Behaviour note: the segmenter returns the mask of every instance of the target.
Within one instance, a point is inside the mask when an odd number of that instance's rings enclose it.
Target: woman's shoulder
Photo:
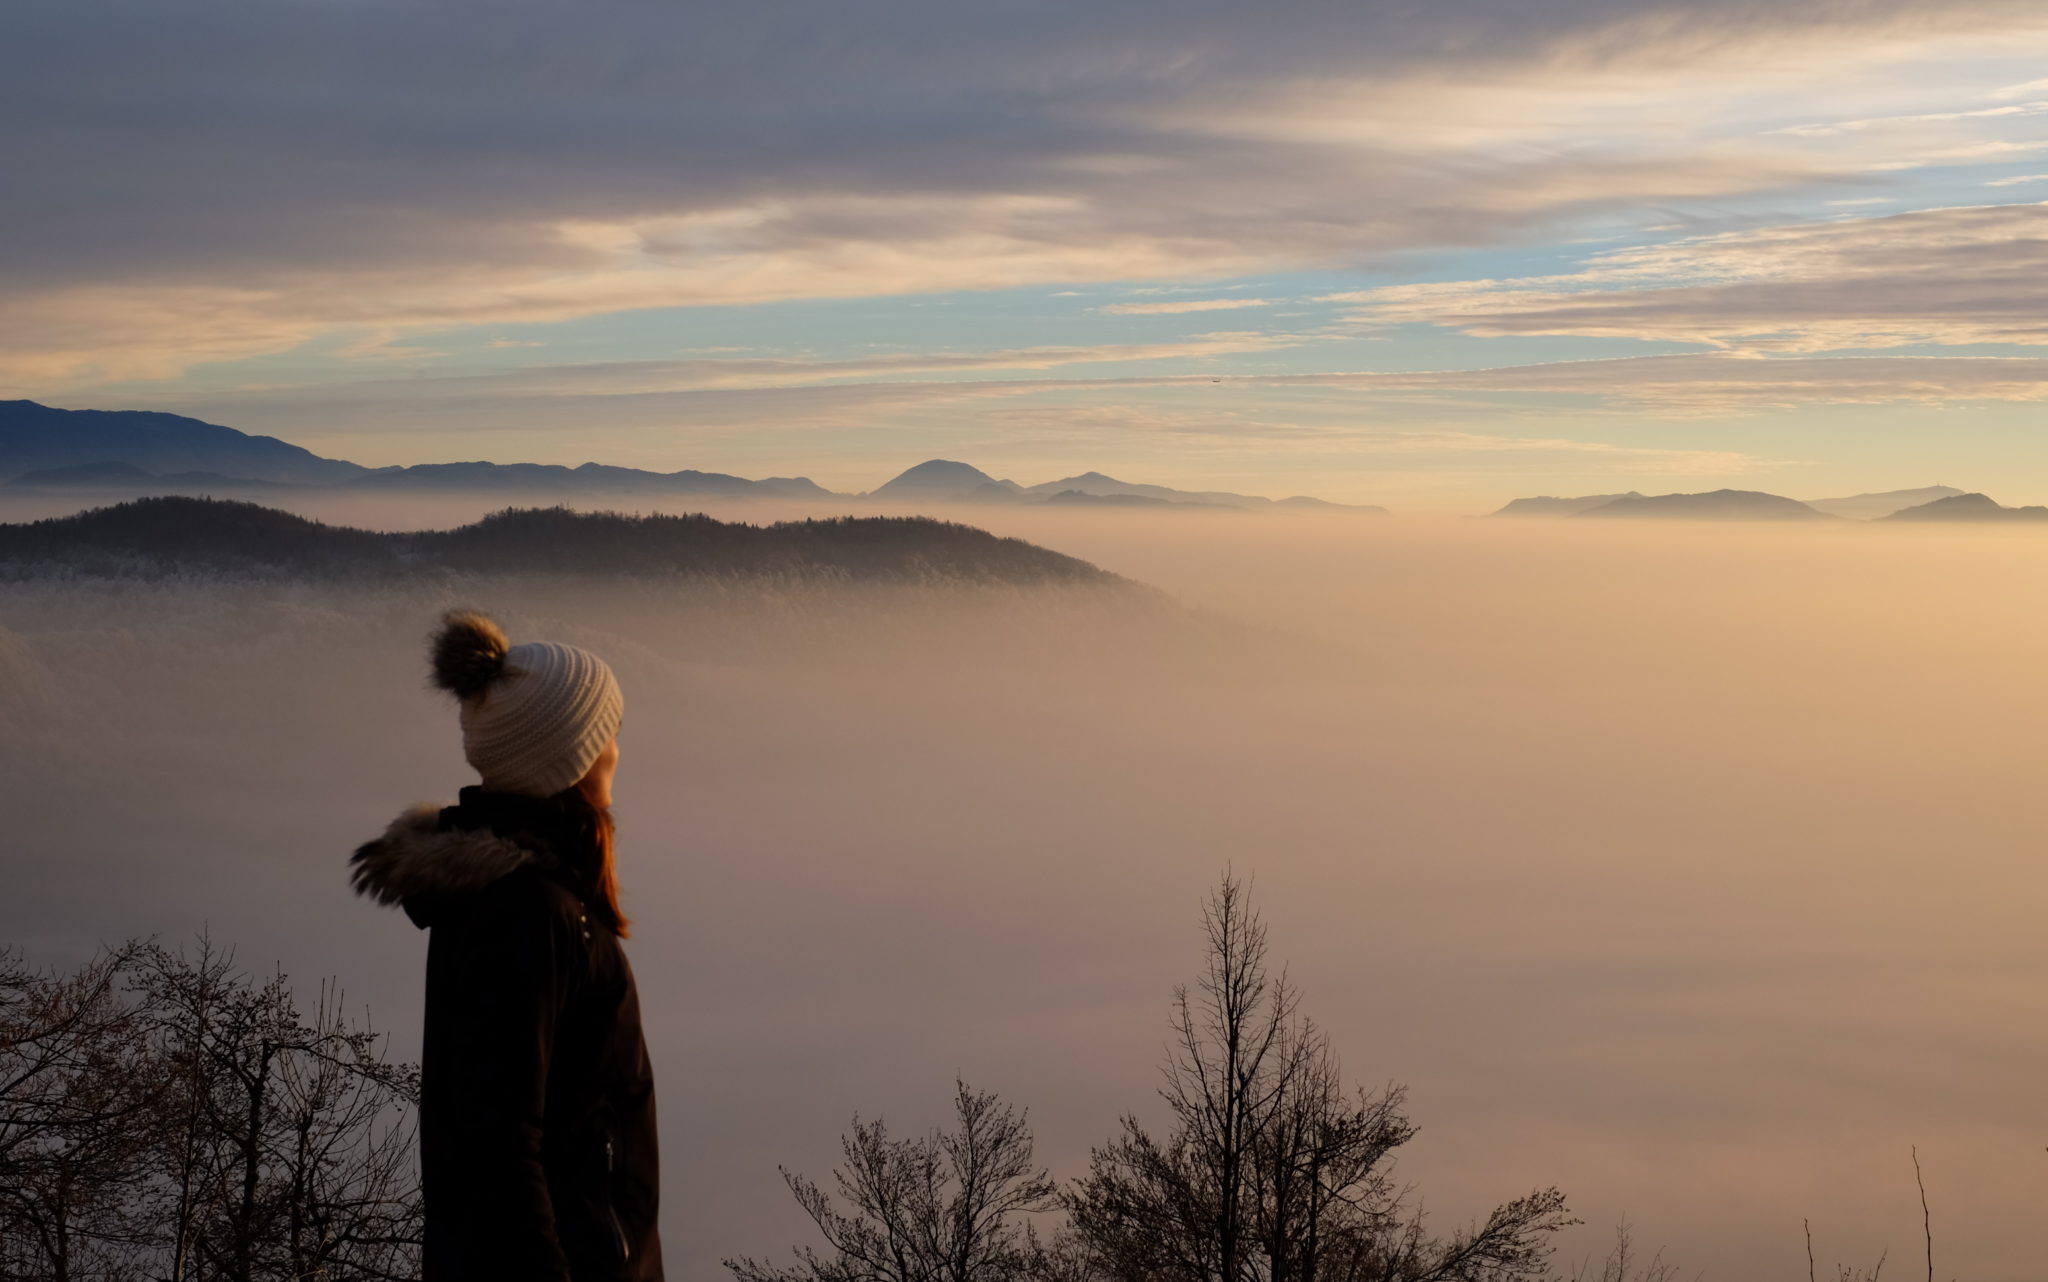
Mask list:
[[[585,976],[591,965],[594,926],[580,900],[539,869],[528,865],[455,902],[438,906],[432,921],[429,947],[431,971],[436,956],[460,970],[500,975],[551,976],[554,983]]]
[[[542,863],[529,863],[513,870],[469,895],[469,909],[480,917],[514,923],[560,927],[576,925],[587,915],[581,900]]]

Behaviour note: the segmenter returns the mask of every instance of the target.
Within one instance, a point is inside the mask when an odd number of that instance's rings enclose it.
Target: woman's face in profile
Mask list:
[[[612,803],[612,785],[620,755],[619,738],[616,733],[593,763],[585,777],[590,786],[589,795],[592,803],[599,809],[608,809]]]

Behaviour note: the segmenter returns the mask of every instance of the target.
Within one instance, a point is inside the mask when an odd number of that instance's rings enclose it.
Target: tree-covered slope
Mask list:
[[[157,496],[27,524],[0,525],[0,564],[16,575],[44,571],[80,574],[269,573],[294,576],[397,576],[433,572],[492,574],[541,573],[603,576],[808,574],[863,581],[941,579],[1012,584],[1114,582],[1116,578],[1077,558],[971,527],[924,518],[842,518],[753,525],[694,515],[631,515],[577,512],[565,508],[508,509],[451,530],[383,533],[326,524],[248,502]]]

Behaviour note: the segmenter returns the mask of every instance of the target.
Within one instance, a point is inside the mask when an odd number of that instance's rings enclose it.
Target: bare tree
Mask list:
[[[416,1274],[420,1223],[410,1110],[417,1100],[417,1070],[383,1061],[380,1035],[345,1018],[338,994],[324,987],[312,1022],[305,1020],[282,973],[258,985],[235,968],[232,957],[202,939],[193,958],[155,946],[145,952],[142,987],[172,1091],[166,1096],[156,1201],[171,1282],[200,1278],[245,1282],[274,1278],[331,1280],[401,1278]]]
[[[1570,1276],[1567,1282],[1677,1282],[1678,1269],[1664,1261],[1660,1249],[1647,1260],[1642,1260],[1635,1248],[1630,1225],[1624,1220],[1617,1226],[1615,1244],[1596,1272],[1590,1261],[1584,1261]]]
[[[380,1051],[381,1036],[346,1020],[338,990],[323,984],[316,1012],[290,1053],[279,1061],[274,1096],[273,1158],[285,1207],[286,1275],[291,1278],[405,1278],[416,1272],[421,1209],[414,1171],[414,1106],[418,1097],[418,1071],[413,1065],[385,1063]]]
[[[1194,990],[1176,990],[1162,1094],[1174,1124],[1168,1136],[1156,1139],[1134,1115],[1123,1118],[1121,1135],[1092,1153],[1090,1171],[1064,1199],[1075,1231],[1102,1276],[1132,1282],[1507,1282],[1544,1276],[1551,1234],[1573,1223],[1557,1190],[1542,1188],[1499,1207],[1478,1223],[1444,1237],[1433,1236],[1390,1173],[1390,1155],[1416,1133],[1402,1111],[1402,1088],[1346,1091],[1328,1040],[1299,1009],[1298,996],[1286,977],[1269,972],[1267,935],[1240,881],[1227,874],[1205,907],[1206,965]]]
[[[0,1282],[272,1282],[369,1282],[417,1276],[420,1219],[411,1130],[417,1071],[383,1061],[380,1036],[346,1018],[339,995],[325,987],[311,1021],[302,1017],[283,975],[258,985],[203,938],[194,957],[141,943],[107,951],[68,976],[35,971],[13,952],[0,953]]]
[[[281,975],[259,989],[235,970],[232,955],[215,951],[209,940],[201,939],[196,960],[156,946],[147,951],[143,980],[161,1050],[180,1090],[171,1102],[178,1125],[169,1174],[174,1177],[175,1204],[169,1219],[173,1282],[199,1276],[254,1282],[265,1247],[276,1242],[269,1190],[265,1186],[266,1138],[277,1059],[295,1034],[297,1023]]]
[[[1073,1268],[1072,1256],[1042,1244],[1025,1218],[1055,1205],[1057,1189],[1045,1171],[1035,1165],[1032,1138],[1024,1115],[990,1095],[956,1081],[954,1127],[910,1139],[891,1139],[881,1120],[863,1124],[857,1117],[842,1142],[843,1164],[832,1173],[838,1195],[849,1207],[841,1212],[832,1196],[802,1175],[783,1169],[784,1181],[825,1240],[827,1251],[799,1247],[797,1264],[780,1267],[745,1258],[724,1262],[741,1282],[1008,1282],[1041,1276],[1043,1266],[1054,1261]]]
[[[135,959],[134,947],[104,951],[69,976],[34,970],[12,949],[0,954],[0,1279],[46,1279],[56,1282],[123,1275],[147,1239],[147,1228],[135,1212],[135,1200],[146,1180],[154,1106],[164,1084],[146,1044],[140,1015],[124,999],[120,984]]]

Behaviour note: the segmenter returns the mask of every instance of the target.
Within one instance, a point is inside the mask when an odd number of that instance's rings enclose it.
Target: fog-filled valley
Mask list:
[[[607,657],[627,694],[616,812],[633,957],[662,1091],[664,1231],[675,1276],[716,1278],[721,1257],[780,1254],[809,1235],[776,1166],[824,1176],[856,1111],[912,1133],[943,1120],[955,1075],[1029,1109],[1044,1163],[1071,1177],[1127,1110],[1152,1118],[1169,995],[1198,965],[1200,901],[1227,867],[1248,878],[1288,971],[1357,1082],[1404,1081],[1420,1132],[1399,1163],[1446,1227],[1537,1185],[1558,1184],[1586,1223],[1560,1240],[1562,1257],[1599,1252],[1621,1218],[1686,1271],[1729,1280],[1798,1275],[1808,1220],[1820,1263],[1913,1265],[1923,1229],[1909,1152],[1918,1146],[1943,1276],[2022,1282],[2048,1262],[2048,1118],[2037,1076],[2048,1042],[2040,794],[2045,541],[2031,529],[1581,523],[991,509],[928,511],[1079,557],[1166,595],[1099,585],[1001,586],[591,577],[443,577],[385,585],[191,577],[22,579],[0,583],[0,794],[14,883],[0,901],[0,933],[42,964],[73,965],[106,941],[209,931],[252,969],[337,979],[405,1057],[416,1055],[424,934],[346,891],[345,858],[403,807],[469,783],[450,704],[425,686],[424,636],[449,606],[490,610],[514,638],[569,641]],[[477,518],[504,500],[310,495],[279,505],[372,529],[440,528]],[[756,503],[673,506],[751,522],[840,512]],[[68,513],[77,501],[10,500],[0,521]]]

